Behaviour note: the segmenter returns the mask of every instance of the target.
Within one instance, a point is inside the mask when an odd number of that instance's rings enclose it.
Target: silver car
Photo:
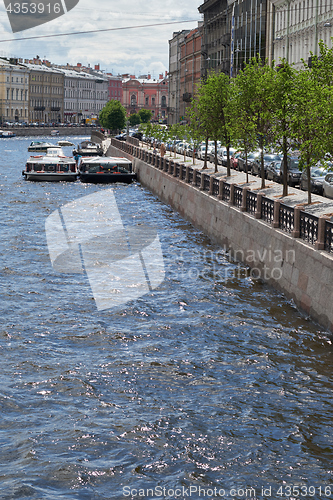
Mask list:
[[[332,173],[328,173],[325,177],[323,183],[323,195],[329,198],[332,198],[333,200],[333,171]]]

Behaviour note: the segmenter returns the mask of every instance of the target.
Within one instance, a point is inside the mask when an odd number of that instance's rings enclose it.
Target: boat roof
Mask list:
[[[60,164],[67,163],[65,164],[71,163],[75,163],[74,158],[66,156],[63,151],[62,148],[53,146],[52,148],[48,148],[45,155],[32,156],[26,161],[32,163],[42,163],[40,164],[46,163],[48,164],[53,163]]]
[[[99,156],[95,157],[86,157],[82,158],[82,162],[80,163],[86,163],[93,164],[97,163],[98,164],[107,164],[114,163],[118,164],[122,163],[127,164],[133,163],[131,161],[124,157],[102,157]]]
[[[30,146],[38,146],[42,145],[45,146],[54,147],[54,144],[49,143],[44,141],[32,141],[30,144]]]

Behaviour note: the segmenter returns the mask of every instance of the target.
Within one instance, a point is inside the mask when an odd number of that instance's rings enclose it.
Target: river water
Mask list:
[[[0,413],[0,498],[51,500],[67,499],[180,498],[333,498],[332,366],[333,362],[332,337],[305,317],[280,294],[250,276],[246,268],[228,260],[228,255],[139,184],[107,186],[76,183],[30,183],[21,176],[31,138],[1,139],[0,148],[1,243]],[[50,214],[66,204],[97,192],[101,195],[112,188],[124,223],[155,226],[160,237],[166,278],[156,289],[119,307],[98,311],[86,274],[59,273],[52,268],[45,233],[45,221]]]

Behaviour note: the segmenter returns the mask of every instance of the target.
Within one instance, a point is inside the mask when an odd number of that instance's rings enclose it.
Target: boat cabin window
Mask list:
[[[120,165],[115,163],[109,164],[86,164],[81,166],[82,171],[90,173],[104,172],[107,173],[128,173],[130,170],[131,172],[130,168],[126,168],[127,165]],[[128,165],[129,167],[132,165]]]

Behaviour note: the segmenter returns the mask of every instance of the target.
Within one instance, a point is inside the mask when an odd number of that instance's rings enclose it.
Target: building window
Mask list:
[[[146,97],[145,99],[145,103],[148,107],[149,105],[149,97]]]

